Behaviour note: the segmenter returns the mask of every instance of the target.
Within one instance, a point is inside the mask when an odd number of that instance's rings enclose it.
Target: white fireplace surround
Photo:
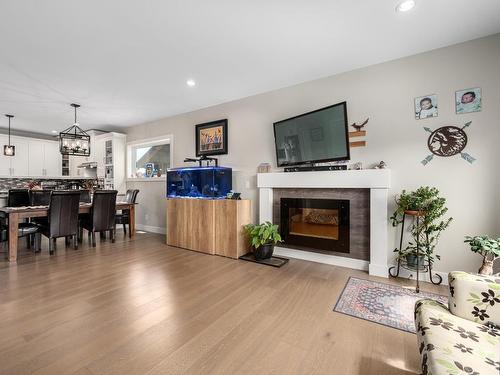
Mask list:
[[[292,249],[277,246],[274,252],[278,255],[369,271],[369,274],[382,277],[388,277],[388,191],[390,187],[390,169],[375,169],[369,170],[326,171],[312,172],[293,172],[261,173],[257,175],[257,186],[259,190],[259,222],[273,221],[273,189],[281,188],[337,188],[359,188],[370,189],[370,262],[361,260]]]

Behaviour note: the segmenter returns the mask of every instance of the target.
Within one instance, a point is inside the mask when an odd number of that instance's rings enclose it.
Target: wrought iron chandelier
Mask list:
[[[4,115],[8,118],[8,145],[4,145],[4,155],[7,156],[15,156],[15,146],[13,145],[11,145],[11,138],[10,140],[11,134],[11,118],[15,117],[14,116],[9,114]]]
[[[90,136],[78,126],[77,117],[77,109],[80,105],[72,103],[71,105],[74,109],[74,124],[70,127],[63,131],[59,133],[60,150],[61,154],[65,155],[84,156],[90,156]]]

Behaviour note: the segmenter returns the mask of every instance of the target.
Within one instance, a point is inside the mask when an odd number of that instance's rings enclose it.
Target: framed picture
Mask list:
[[[228,119],[224,119],[196,125],[195,127],[196,137],[196,156],[206,156],[226,154],[228,153]]]
[[[437,117],[438,115],[438,99],[436,94],[427,95],[415,98],[415,119],[419,120],[428,118]]]
[[[467,113],[478,112],[482,110],[482,101],[481,88],[470,88],[456,91],[455,95],[456,109],[456,114],[463,114]]]

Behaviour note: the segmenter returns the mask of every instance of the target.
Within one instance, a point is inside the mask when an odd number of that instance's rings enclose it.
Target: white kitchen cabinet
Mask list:
[[[11,144],[15,146],[15,155],[10,158],[10,165],[11,171],[10,176],[25,176],[29,175],[29,144],[27,138],[15,137],[11,137]]]
[[[62,176],[62,156],[59,151],[59,143],[54,141],[49,141],[37,139],[33,139],[28,142],[28,148],[29,160],[28,164],[29,168],[28,173],[24,176],[37,176],[58,177]]]
[[[28,176],[43,176],[44,166],[45,165],[44,158],[44,142],[38,139],[34,139],[29,141],[29,169]]]
[[[54,177],[58,177],[62,176],[62,156],[59,150],[59,142],[48,141],[44,143],[44,176]]]
[[[7,144],[8,142],[8,137],[5,135],[0,135],[0,176],[10,176],[11,166],[11,162],[10,157],[4,155],[3,152],[3,146]]]
[[[126,149],[126,134],[111,132],[95,136],[94,144],[95,154],[95,160],[97,163],[97,176],[104,178],[104,184],[106,189],[112,189],[116,190],[120,193],[124,193],[126,189],[125,183],[126,169],[125,163]]]

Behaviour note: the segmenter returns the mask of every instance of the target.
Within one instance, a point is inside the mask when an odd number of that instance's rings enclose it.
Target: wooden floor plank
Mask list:
[[[414,335],[333,312],[332,308],[350,276],[375,279],[363,272],[327,265],[295,260],[280,269],[168,247],[163,243],[164,237],[152,234],[138,234],[133,240],[119,234],[116,244],[104,240],[95,248],[90,248],[86,242],[76,251],[59,243],[56,255],[51,257],[46,251],[36,255],[25,249],[20,251],[17,265],[0,261],[0,374],[252,374],[418,374],[418,352]],[[444,288],[425,284],[423,289],[442,293]],[[391,283],[408,284],[403,280],[384,280]]]

